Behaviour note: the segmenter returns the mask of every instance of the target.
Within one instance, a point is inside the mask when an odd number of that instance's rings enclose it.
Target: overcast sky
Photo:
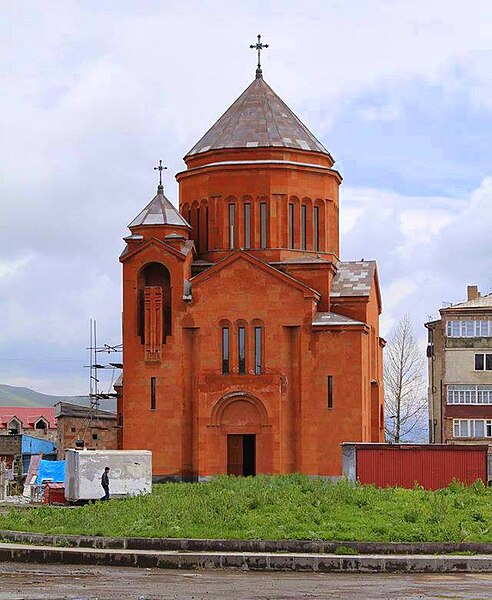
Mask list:
[[[100,342],[120,343],[121,284],[119,258],[128,224],[155,193],[156,178],[152,168],[159,158],[167,164],[166,193],[176,203],[175,173],[184,168],[182,157],[253,79],[256,55],[249,48],[259,31],[270,46],[263,58],[265,79],[332,153],[344,178],[341,194],[342,259],[377,259],[383,295],[382,333],[386,335],[402,313],[409,312],[422,343],[425,333],[422,323],[446,302],[465,299],[467,284],[478,284],[483,294],[492,290],[491,246],[492,196],[492,4],[488,1],[340,1],[280,2],[101,0],[0,0],[0,383],[27,386],[49,394],[87,394],[86,350],[90,317],[98,320]]]

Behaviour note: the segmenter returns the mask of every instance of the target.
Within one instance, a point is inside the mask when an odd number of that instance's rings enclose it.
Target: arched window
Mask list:
[[[260,210],[260,230],[259,232],[260,248],[263,249],[267,248],[268,238],[268,205],[265,197],[260,197],[260,202],[259,206]]]
[[[261,375],[264,371],[264,327],[263,323],[259,320],[254,320],[251,325],[253,337],[254,347],[253,346],[254,356],[254,371],[255,375]]]
[[[166,338],[172,334],[171,280],[169,270],[163,265],[155,261],[146,265],[140,272],[138,278],[138,334],[146,348],[146,360],[160,360],[160,345],[166,342]]]
[[[19,434],[21,431],[22,426],[20,421],[16,418],[12,418],[9,422],[7,427],[9,434]]]
[[[44,418],[40,418],[36,421],[35,425],[35,429],[37,430],[41,430],[44,433],[46,433],[48,428],[48,424],[45,420]]]
[[[226,375],[230,374],[231,370],[231,325],[229,321],[224,320],[219,322],[220,332],[221,356],[222,374]]]

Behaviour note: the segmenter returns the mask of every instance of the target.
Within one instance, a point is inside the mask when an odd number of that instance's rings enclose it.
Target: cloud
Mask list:
[[[492,6],[483,0],[464,3],[419,0],[410,4],[368,0],[362,7],[337,0],[299,5],[294,2],[173,2],[120,0],[117,10],[111,3],[40,0],[30,5],[8,0],[2,4],[0,66],[0,305],[0,382],[30,382],[41,391],[74,394],[87,391],[83,367],[90,317],[98,318],[101,341],[120,342],[121,283],[118,259],[127,225],[154,194],[156,182],[152,168],[160,157],[168,166],[166,194],[176,202],[177,190],[172,174],[184,168],[181,158],[254,77],[255,55],[248,47],[261,27],[269,47],[263,55],[265,79],[339,158],[345,181],[342,202],[342,258],[378,258],[387,325],[410,308],[417,323],[439,307],[439,299],[454,299],[470,277],[487,288],[490,271],[488,237],[490,190],[489,171],[492,82],[488,66],[492,58]]]

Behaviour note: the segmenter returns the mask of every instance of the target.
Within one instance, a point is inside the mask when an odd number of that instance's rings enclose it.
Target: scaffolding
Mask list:
[[[103,365],[99,360],[100,354],[107,354],[122,353],[122,344],[114,345],[105,344],[98,346],[97,339],[97,323],[95,319],[90,319],[89,347],[87,349],[89,352],[89,365],[85,366],[89,369],[89,394],[90,404],[88,414],[81,426],[77,435],[79,440],[83,442],[87,431],[96,432],[97,434],[93,439],[93,445],[97,450],[99,442],[99,432],[108,428],[101,425],[100,420],[100,400],[117,399],[117,393],[112,391],[115,381],[115,376],[116,370],[124,368],[122,362],[109,362]],[[99,370],[112,369],[111,379],[107,392],[101,392],[100,385]],[[82,438],[80,436],[80,431],[83,431]]]

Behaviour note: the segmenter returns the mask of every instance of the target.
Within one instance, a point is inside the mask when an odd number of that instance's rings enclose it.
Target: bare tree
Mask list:
[[[424,415],[427,405],[424,383],[424,358],[415,341],[412,324],[409,316],[404,314],[391,333],[385,350],[384,361],[385,404],[386,420],[385,429],[387,442],[399,443],[406,440],[422,424]]]

